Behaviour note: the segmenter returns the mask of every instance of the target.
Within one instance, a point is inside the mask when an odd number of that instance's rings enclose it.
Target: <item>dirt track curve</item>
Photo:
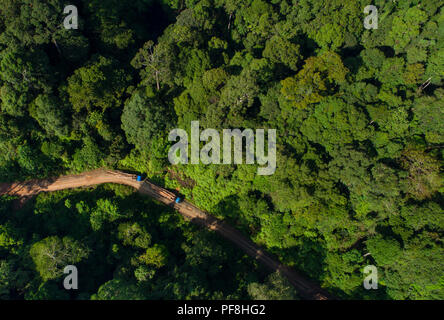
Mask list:
[[[71,175],[55,178],[43,180],[32,180],[24,182],[10,183],[0,183],[0,195],[8,194],[12,196],[29,197],[37,194],[41,192],[50,192],[60,190],[91,186],[100,184],[111,183],[127,185],[133,187],[140,193],[151,197],[175,209],[188,220],[194,223],[205,227],[218,233],[235,244],[250,256],[256,259],[271,270],[275,271],[279,270],[292,284],[296,289],[301,297],[305,299],[320,300],[327,300],[335,298],[323,290],[317,285],[288,267],[283,265],[235,229],[223,221],[219,220],[188,202],[176,203],[172,200],[164,195],[168,191],[147,181],[141,182],[137,181],[135,175],[124,173],[119,171],[105,170],[95,170],[78,175]]]

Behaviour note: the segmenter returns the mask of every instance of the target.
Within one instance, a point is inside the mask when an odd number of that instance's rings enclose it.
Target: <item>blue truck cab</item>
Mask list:
[[[137,181],[140,181],[138,182],[142,181],[142,176],[138,175],[137,177]]]
[[[179,197],[176,197],[175,202],[179,204],[180,203],[184,200],[183,199]]]

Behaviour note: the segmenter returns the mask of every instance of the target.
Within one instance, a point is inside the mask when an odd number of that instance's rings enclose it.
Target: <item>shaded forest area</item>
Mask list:
[[[223,218],[280,258],[283,263],[298,269],[341,298],[390,299],[444,299],[443,211],[444,101],[444,12],[441,0],[373,1],[379,13],[379,29],[365,30],[363,23],[367,1],[317,0],[162,0],[84,0],[70,1],[79,8],[79,30],[64,30],[62,22],[65,3],[60,0],[0,0],[0,181],[12,181],[45,177],[106,167],[143,173],[158,183],[179,191],[201,208]],[[167,209],[119,187],[107,187],[40,195],[15,212],[13,199],[2,197],[0,211],[0,299],[68,298],[61,286],[61,264],[72,263],[87,269],[88,278],[81,281],[75,298],[86,299],[137,298],[141,299],[292,298],[296,295],[278,275],[267,275],[254,262],[212,234],[195,228]],[[190,121],[199,120],[203,128],[277,128],[277,170],[273,176],[258,176],[256,165],[169,165],[168,160],[168,132],[174,128],[190,129]],[[376,265],[379,272],[379,290],[364,291],[362,269],[367,265]],[[60,252],[61,262],[51,263],[44,252]]]

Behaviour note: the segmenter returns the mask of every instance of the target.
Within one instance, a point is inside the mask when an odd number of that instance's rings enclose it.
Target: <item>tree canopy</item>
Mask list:
[[[441,0],[373,1],[378,10],[378,29],[366,29],[363,22],[368,1],[316,0],[73,0],[79,11],[79,29],[63,28],[65,2],[58,0],[0,0],[0,182],[54,177],[103,167],[135,172],[185,196],[188,201],[230,223],[286,263],[343,299],[443,299],[442,236],[443,231],[444,83],[444,7]],[[70,298],[87,299],[255,299],[299,298],[279,275],[269,275],[247,257],[211,233],[200,231],[168,210],[151,201],[140,198],[124,187],[109,186],[41,195],[26,202],[4,196],[0,200],[0,299],[68,299],[61,284],[63,264],[76,264],[87,275],[82,289]],[[168,160],[168,132],[177,127],[189,133],[191,121],[199,121],[201,129],[276,129],[277,168],[272,176],[258,176],[256,164],[217,165],[209,164],[171,165]],[[380,275],[379,291],[363,289],[363,268],[375,264]]]

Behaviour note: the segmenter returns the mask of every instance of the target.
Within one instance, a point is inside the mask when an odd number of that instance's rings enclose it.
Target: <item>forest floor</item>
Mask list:
[[[166,190],[148,181],[137,181],[137,176],[118,171],[101,169],[87,172],[77,175],[70,175],[42,180],[31,180],[23,182],[5,183],[0,183],[0,195],[4,195],[17,196],[25,200],[41,192],[51,192],[61,190],[92,186],[101,184],[110,183],[121,184],[133,187],[140,193],[151,197],[177,210],[184,218],[218,233],[235,244],[247,254],[260,262],[272,271],[278,271],[287,278],[296,289],[298,293],[302,298],[320,300],[334,299],[334,297],[326,292],[310,280],[284,265],[267,253],[257,245],[247,238],[237,230],[226,223],[205,212],[188,202],[175,203],[175,201],[164,195],[170,193]]]

